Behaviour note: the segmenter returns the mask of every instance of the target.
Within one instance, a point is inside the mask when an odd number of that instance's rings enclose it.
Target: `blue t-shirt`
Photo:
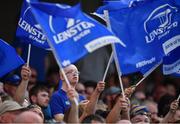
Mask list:
[[[63,114],[67,111],[70,106],[71,105],[69,100],[65,91],[61,89],[60,89],[54,93],[53,94],[50,101],[50,106],[52,115],[54,118],[54,115],[59,114]],[[85,100],[85,97],[84,99],[81,95],[81,97],[79,97],[79,102],[83,100]]]

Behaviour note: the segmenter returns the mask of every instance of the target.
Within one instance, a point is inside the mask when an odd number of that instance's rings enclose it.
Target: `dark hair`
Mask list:
[[[165,94],[165,95],[161,97],[158,103],[158,116],[163,116],[164,117],[168,112],[170,108],[170,104],[176,99],[175,97],[168,94]]]
[[[96,121],[103,123],[105,123],[104,117],[103,119],[100,115],[93,114],[88,116],[87,116],[83,119],[82,123],[91,123],[93,120]]]
[[[49,91],[47,87],[45,85],[41,84],[35,84],[37,85],[33,86],[29,92],[29,98],[31,103],[32,103],[31,96],[34,96],[32,95],[36,96],[37,96],[37,95],[40,91],[44,91],[49,93]]]

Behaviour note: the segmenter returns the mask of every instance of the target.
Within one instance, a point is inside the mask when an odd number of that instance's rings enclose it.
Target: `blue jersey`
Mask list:
[[[53,94],[50,101],[50,105],[53,118],[55,116],[53,115],[59,114],[63,114],[69,109],[70,105],[71,105],[67,95],[65,91],[61,89],[59,90],[54,93]],[[85,100],[85,98],[83,96],[79,95],[79,102],[83,100]]]

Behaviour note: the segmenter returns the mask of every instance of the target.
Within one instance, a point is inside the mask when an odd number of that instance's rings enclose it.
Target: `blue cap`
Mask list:
[[[17,86],[21,83],[20,82],[21,79],[18,75],[15,74],[7,76],[4,80],[4,84],[5,83],[13,85]]]

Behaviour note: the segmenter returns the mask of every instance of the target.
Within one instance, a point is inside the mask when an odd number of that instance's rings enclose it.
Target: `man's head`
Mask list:
[[[151,118],[151,122],[155,123],[159,122],[158,119],[158,111],[157,104],[155,102],[151,101],[146,101],[145,104],[147,107],[147,108],[151,115],[150,118]]]
[[[29,93],[30,102],[33,104],[36,104],[40,106],[41,107],[47,107],[49,102],[49,92],[47,87],[43,85],[39,84],[37,85],[36,85],[33,87],[32,88]]]
[[[0,123],[10,123],[14,120],[16,116],[26,110],[24,107],[20,106],[17,102],[11,100],[7,100],[3,102],[0,106]]]
[[[132,107],[130,111],[130,115],[131,121],[133,123],[150,123],[150,120],[148,116],[148,111],[146,107],[146,106],[135,105],[133,106]]]
[[[79,72],[76,66],[72,64],[64,68],[64,71],[70,83],[74,88],[76,84],[77,84],[79,80]],[[64,84],[65,80],[63,76],[62,73],[60,73],[60,77]]]
[[[10,95],[12,98],[14,96],[17,88],[20,83],[20,79],[21,80],[19,76],[14,74],[13,75],[9,75],[6,77],[5,78],[3,82],[4,82],[4,91]]]
[[[43,123],[43,118],[38,115],[37,113],[29,111],[25,111],[27,112],[24,112],[18,115],[17,116],[14,120],[13,123]]]

